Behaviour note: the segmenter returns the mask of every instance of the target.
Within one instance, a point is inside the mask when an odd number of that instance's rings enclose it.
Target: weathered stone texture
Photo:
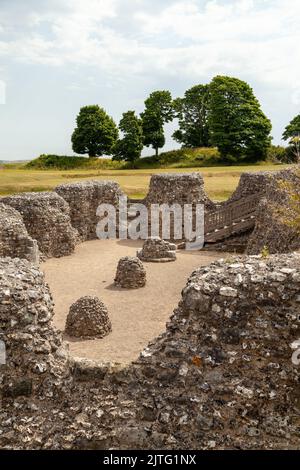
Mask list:
[[[55,191],[69,204],[72,224],[78,231],[81,241],[89,240],[97,238],[96,231],[97,224],[100,220],[96,214],[99,204],[111,204],[118,208],[119,197],[123,195],[123,194],[118,183],[109,181],[90,181],[82,182],[71,184],[63,184],[55,188]]]
[[[216,207],[215,203],[210,200],[205,191],[203,178],[199,173],[193,172],[195,173],[182,173],[158,174],[152,175],[150,182],[149,191],[145,199],[145,204],[161,204],[165,203],[170,204],[177,203],[181,205],[195,203],[204,204],[206,210],[212,210]]]
[[[41,253],[46,257],[59,257],[71,254],[74,250],[77,238],[77,231],[71,226],[69,207],[67,203],[58,194],[50,192],[42,192],[40,193],[26,193],[2,198],[2,202],[16,209],[22,216],[27,230],[30,236],[37,241]]]
[[[151,262],[159,262],[176,261],[176,245],[165,240],[163,240],[158,237],[149,237],[144,243],[142,249],[137,252],[138,258],[144,261]]]
[[[239,183],[236,189],[232,195],[228,200],[224,201],[223,205],[237,201],[244,197],[250,196],[259,193],[263,193],[268,182],[270,178],[276,172],[265,172],[261,171],[259,172],[249,172],[242,173],[240,178]]]
[[[102,338],[111,332],[112,326],[109,317],[107,308],[101,300],[96,297],[86,296],[81,298],[71,305],[66,321],[65,332],[70,336],[78,338],[92,339],[97,338]]]
[[[146,271],[142,263],[139,258],[135,257],[124,257],[119,260],[116,274],[114,282],[117,287],[129,289],[134,289],[144,287],[146,283]]]
[[[36,264],[39,262],[39,252],[37,242],[29,236],[20,213],[13,208],[0,202],[0,257],[24,258]]]
[[[299,201],[292,201],[291,194],[297,195],[300,199],[300,170],[287,170],[276,173],[269,177],[264,190],[264,196],[258,207],[255,227],[249,239],[247,249],[247,254],[259,254],[265,246],[271,253],[286,253],[300,248],[300,227],[296,225],[296,220],[299,220],[299,216],[300,210],[296,211],[295,204],[299,204]]]
[[[167,331],[148,345],[138,360],[123,370],[114,370],[103,364],[74,362],[74,375],[76,379],[65,401],[46,399],[33,402],[39,411],[32,414],[30,400],[26,403],[9,401],[0,412],[0,446],[8,448],[41,448],[132,449],[136,448],[159,449],[288,449],[299,448],[299,392],[300,366],[292,361],[293,345],[300,335],[300,254],[270,256],[265,259],[261,257],[245,257],[216,262],[193,273],[182,293],[182,299],[167,325]],[[23,432],[16,433],[21,419]]]
[[[6,350],[6,365],[0,365],[0,400],[22,396],[41,396],[46,399],[59,396],[70,381],[70,377],[67,352],[59,334],[51,325],[51,321],[53,314],[53,301],[48,287],[45,283],[43,274],[32,264],[25,260],[6,258],[0,258],[0,340],[4,343]]]

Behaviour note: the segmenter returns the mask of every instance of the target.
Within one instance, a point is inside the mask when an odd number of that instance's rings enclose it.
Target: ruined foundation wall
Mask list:
[[[148,194],[142,202],[147,206],[151,204],[166,204],[170,206],[176,204],[182,207],[186,204],[193,204],[193,212],[194,216],[193,223],[193,228],[195,231],[195,222],[196,204],[204,204],[204,211],[209,211],[214,210],[217,206],[214,202],[210,200],[205,191],[203,177],[198,173],[184,173],[156,174],[151,176]],[[172,242],[179,242],[185,240],[184,233],[184,224],[182,224],[182,238],[177,238],[174,233],[174,213],[170,212],[171,229],[169,236],[163,235],[161,217],[160,218],[160,225],[158,233],[151,233],[151,229],[152,221],[149,215],[149,220],[148,237],[153,236],[158,236]]]
[[[23,258],[37,264],[39,260],[39,252],[36,240],[34,240],[29,236],[20,213],[11,207],[0,202],[0,257],[5,257],[7,256],[15,258]]]
[[[21,215],[27,230],[30,236],[37,241],[41,253],[46,257],[59,257],[71,254],[74,250],[76,243],[78,234],[71,224],[69,206],[58,194],[50,192],[43,192],[39,193],[26,193],[2,198],[1,201],[17,210]]]
[[[300,254],[272,256],[266,259],[259,257],[246,257],[217,262],[197,270],[191,275],[182,293],[182,299],[167,325],[167,331],[152,342],[141,354],[140,358],[125,369],[118,371],[114,366],[97,364],[92,361],[76,359],[73,365],[74,379],[64,400],[55,400],[36,394],[34,404],[41,411],[32,413],[29,408],[33,402],[30,398],[25,401],[6,401],[0,413],[0,446],[19,448],[66,448],[106,449],[113,448],[130,449],[139,448],[162,449],[244,449],[299,448],[299,366],[292,361],[293,350],[291,344],[300,338]],[[40,336],[32,338],[31,325],[22,314],[23,324],[6,325],[6,332],[12,335],[7,341],[11,351],[10,341],[14,341],[15,359],[24,357],[18,352],[24,340],[23,335],[28,333],[30,341]],[[28,364],[40,359],[40,353],[33,350],[27,361],[20,364],[26,375]],[[6,322],[11,318],[11,307],[4,304],[1,308]],[[52,345],[43,332],[44,340],[40,340],[39,347]],[[12,289],[14,304],[22,305]],[[13,319],[19,322],[21,313],[14,313]],[[27,354],[28,342],[21,353]],[[43,286],[38,292],[38,297],[45,291]],[[36,273],[37,282],[40,286],[40,274]],[[22,291],[28,300],[29,291]],[[48,312],[51,307],[42,302]],[[23,432],[15,432],[20,425]],[[50,324],[44,323],[47,332]],[[54,365],[57,359],[52,356]]]
[[[239,200],[244,197],[245,197],[260,193],[264,193],[266,187],[268,183],[270,178],[276,173],[274,172],[267,172],[260,171],[262,172],[248,172],[242,173],[240,178],[239,183],[236,189],[230,198],[222,203],[222,205],[226,205]]]
[[[73,184],[63,184],[55,188],[56,193],[60,195],[67,202],[70,207],[70,212],[72,224],[78,231],[81,241],[96,239],[96,227],[99,220],[96,214],[97,209],[100,204],[111,204],[117,207],[118,203],[118,198],[123,195],[119,185],[115,182],[105,181],[87,181]]]
[[[205,191],[203,178],[200,174],[195,172],[196,173],[182,173],[158,174],[152,175],[150,182],[149,191],[145,199],[145,204],[161,204],[165,203],[170,204],[177,203],[182,205],[185,204],[197,203],[205,205],[205,209],[210,210],[215,209],[215,203],[209,199]]]
[[[299,218],[300,212],[299,208],[300,202],[300,169],[298,170],[286,170],[276,173],[270,176],[266,185],[263,198],[260,203],[257,212],[255,228],[249,239],[247,249],[247,253],[252,254],[258,254],[266,247],[270,253],[286,253],[300,248],[300,222]],[[296,198],[291,197],[292,193]],[[297,204],[298,210],[295,209]]]
[[[6,258],[0,258],[0,339],[6,346],[6,364],[0,365],[0,397],[2,402],[8,399],[14,399],[22,396],[28,397],[57,398],[70,378],[68,366],[68,358],[59,333],[52,328],[51,321],[53,314],[53,302],[49,289],[44,280],[44,276],[37,267],[25,260]]]
[[[280,255],[266,259],[246,257],[233,259],[229,262],[220,261],[194,271],[182,293],[182,300],[173,315],[167,327],[167,332],[149,346],[141,355],[140,359],[118,377],[122,387],[127,387],[127,398],[132,400],[132,418],[117,429],[118,445],[128,447],[205,449],[220,448],[250,449],[261,448],[299,448],[300,441],[297,429],[299,425],[299,388],[300,366],[293,363],[291,344],[300,337],[300,255]],[[122,409],[122,401],[116,405]]]

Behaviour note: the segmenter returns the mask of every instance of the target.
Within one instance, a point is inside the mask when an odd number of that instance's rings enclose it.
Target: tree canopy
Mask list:
[[[261,109],[260,105],[251,88],[247,83],[236,78],[221,76],[216,76],[212,81],[210,85],[210,104],[209,121],[210,139],[212,144],[217,146],[223,158],[228,161],[236,161],[239,159],[250,162],[254,162],[265,158],[271,142],[270,132],[272,127],[270,121],[265,115]]]
[[[116,143],[114,148],[114,152],[113,160],[122,160],[129,161],[133,162],[140,158],[143,147],[143,135],[142,120],[136,116],[134,111],[130,111],[123,113],[121,121],[120,119],[119,128],[123,134],[123,138],[119,139]]]
[[[76,120],[77,126],[74,131],[71,138],[73,151],[79,154],[87,154],[91,157],[101,156],[105,154],[110,155],[118,137],[118,130],[114,121],[105,111],[105,110],[97,105],[89,105],[81,108]]]
[[[179,123],[179,129],[174,132],[173,137],[175,140],[181,143],[186,147],[210,147],[209,136],[208,116],[209,114],[209,85],[196,85],[186,91],[183,98],[177,98],[174,102],[174,107]]]
[[[158,149],[163,147],[165,143],[164,128],[165,123],[172,121],[174,115],[172,97],[170,92],[164,90],[162,91],[156,91],[150,94],[150,95],[145,101],[145,109],[141,116],[143,123],[144,144],[147,146],[152,146],[155,150],[158,156]]]
[[[289,141],[290,150],[298,162],[300,162],[300,114],[299,114],[287,125],[283,134],[283,138],[285,141]]]

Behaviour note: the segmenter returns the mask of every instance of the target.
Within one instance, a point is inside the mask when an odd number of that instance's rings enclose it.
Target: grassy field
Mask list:
[[[159,173],[176,172],[178,173],[196,171],[203,175],[205,183],[206,190],[210,197],[215,200],[223,200],[229,197],[237,186],[241,173],[248,171],[277,170],[288,167],[288,165],[279,165],[265,164],[263,165],[219,167],[201,168],[168,169],[142,170],[69,170],[64,171],[60,170],[37,170],[21,169],[17,166],[6,165],[0,169],[0,195],[6,195],[28,191],[40,191],[51,190],[57,185],[63,183],[80,181],[85,179],[108,180],[112,180],[118,182],[124,191],[131,197],[143,197],[147,192],[150,178],[152,174]]]

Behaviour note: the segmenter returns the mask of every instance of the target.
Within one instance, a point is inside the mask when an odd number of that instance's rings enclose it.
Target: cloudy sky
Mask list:
[[[32,158],[42,153],[71,154],[70,136],[74,127],[76,114],[81,106],[96,103],[102,106],[118,121],[123,111],[134,109],[141,112],[146,95],[157,89],[169,89],[174,97],[181,96],[188,87],[200,83],[207,83],[216,74],[235,76],[249,82],[260,100],[264,111],[272,119],[274,142],[279,144],[283,128],[300,110],[300,0],[25,0],[0,0],[0,159],[19,159]],[[167,150],[176,146],[170,137],[172,129],[168,128]]]

